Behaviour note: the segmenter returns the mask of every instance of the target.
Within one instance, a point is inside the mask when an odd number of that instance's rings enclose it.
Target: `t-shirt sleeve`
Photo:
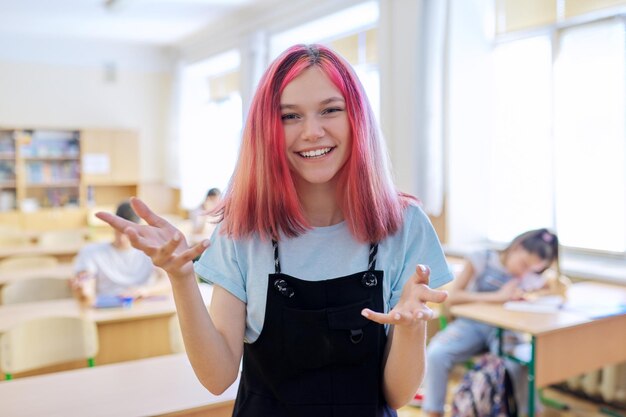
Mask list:
[[[404,262],[401,273],[397,275],[392,283],[390,306],[393,308],[400,298],[404,284],[414,272],[418,264],[424,264],[430,268],[430,288],[437,288],[449,282],[453,279],[453,275],[448,265],[440,243],[435,231],[427,215],[418,206],[411,206],[406,209],[412,211],[405,218],[404,233],[406,237],[406,248],[404,258]]]
[[[74,273],[77,274],[81,272],[86,272],[94,274],[97,273],[97,267],[93,259],[92,253],[94,248],[91,244],[81,249],[77,255],[74,262]]]
[[[489,250],[476,250],[466,255],[466,259],[470,262],[474,271],[472,276],[466,288],[471,291],[476,291],[477,284],[476,279],[483,274],[487,266],[490,254]]]
[[[225,236],[220,233],[221,225],[220,223],[211,238],[211,243],[203,253],[198,261],[194,263],[194,268],[197,275],[202,281],[222,287],[228,291],[243,302],[247,304],[247,299],[245,277],[237,256],[235,241],[229,237]]]

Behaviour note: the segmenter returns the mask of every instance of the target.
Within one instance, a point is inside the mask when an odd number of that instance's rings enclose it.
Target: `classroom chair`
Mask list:
[[[5,247],[24,246],[29,244],[29,237],[25,234],[16,229],[3,227],[0,230],[0,247]]]
[[[85,236],[85,230],[79,230],[73,229],[71,230],[61,230],[44,232],[39,236],[38,243],[40,246],[44,246],[71,245],[80,245],[86,243]]]
[[[0,368],[5,375],[7,381],[11,379],[15,373],[24,372],[62,363],[85,359],[90,367],[94,365],[94,358],[99,349],[98,334],[95,322],[81,317],[46,317],[24,321],[0,335]]]
[[[41,255],[27,255],[21,256],[10,256],[0,261],[0,271],[12,271],[39,268],[48,268],[56,266],[59,262],[58,259],[53,256]]]
[[[41,278],[34,278],[10,282],[7,283],[0,288],[0,304],[4,305],[57,299],[72,298],[72,293],[67,279],[45,278]]]

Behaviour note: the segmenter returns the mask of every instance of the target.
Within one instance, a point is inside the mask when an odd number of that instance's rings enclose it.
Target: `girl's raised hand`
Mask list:
[[[191,247],[187,243],[182,233],[170,223],[156,214],[143,202],[136,198],[132,198],[130,202],[133,209],[137,215],[146,221],[147,225],[137,224],[110,213],[102,212],[95,213],[97,217],[107,223],[119,232],[127,235],[133,247],[139,249],[152,259],[153,264],[165,270],[171,278],[175,279],[193,273],[193,267],[192,260],[201,254],[209,244],[207,239]]]
[[[394,308],[386,314],[373,311],[365,308],[362,312],[363,316],[375,322],[382,324],[405,325],[413,325],[432,318],[433,314],[432,310],[426,306],[426,302],[442,303],[447,298],[447,292],[432,289],[428,287],[430,271],[429,268],[423,265],[418,265],[415,272],[407,281],[404,286],[400,299]]]

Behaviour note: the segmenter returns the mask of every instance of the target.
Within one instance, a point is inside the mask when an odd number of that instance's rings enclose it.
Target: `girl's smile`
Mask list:
[[[325,147],[321,148],[309,150],[296,152],[305,159],[318,159],[322,158],[327,155],[335,149],[335,147]]]

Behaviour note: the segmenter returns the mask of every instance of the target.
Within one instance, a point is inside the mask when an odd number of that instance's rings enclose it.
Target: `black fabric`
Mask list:
[[[518,417],[518,413],[517,404],[515,396],[513,384],[509,372],[505,369],[504,380],[505,392],[505,396],[504,400],[506,405],[506,410],[508,417]]]
[[[398,415],[385,402],[381,389],[382,377],[382,360],[386,339],[384,327],[361,316],[362,308],[384,311],[382,291],[383,271],[371,271],[377,278],[374,286],[363,285],[362,277],[368,270],[351,275],[323,281],[306,281],[281,273],[270,274],[263,331],[255,342],[244,346],[243,369],[233,416],[238,417],[394,417]]]

